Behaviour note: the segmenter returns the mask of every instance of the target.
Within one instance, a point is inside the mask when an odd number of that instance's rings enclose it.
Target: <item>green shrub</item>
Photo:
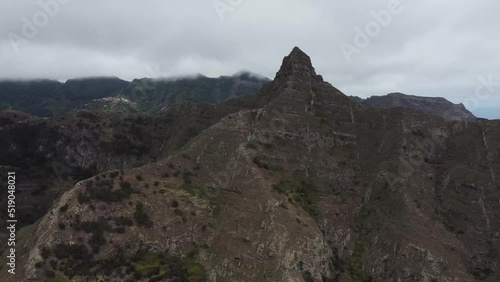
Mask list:
[[[114,231],[112,232],[121,234],[125,233],[125,228],[123,227],[117,227],[112,230]]]
[[[144,209],[144,205],[142,203],[138,203],[137,205],[136,203],[136,207],[134,215],[136,222],[138,226],[142,226],[147,228],[151,228],[153,227],[153,223],[150,218],[148,214],[146,213]]]
[[[128,217],[122,216],[120,216],[114,219],[116,226],[132,226],[133,224],[133,220]]]
[[[66,212],[68,209],[68,204],[66,204],[60,208],[59,211],[62,213]]]
[[[51,255],[51,249],[45,246],[44,246],[40,248],[40,254],[44,260],[45,259],[46,259],[50,257]]]
[[[184,185],[190,185],[192,182],[191,177],[193,174],[189,171],[187,171],[183,173],[183,177]]]
[[[321,214],[316,204],[319,199],[319,194],[315,186],[309,182],[303,181],[298,181],[282,180],[279,184],[274,186],[273,188],[278,191],[287,195],[292,203],[301,207],[307,212],[314,218],[318,217]]]
[[[120,183],[120,187],[125,190],[127,190],[131,189],[131,183],[127,182],[127,181]]]
[[[52,252],[57,259],[61,260],[65,259],[82,260],[86,260],[90,258],[91,258],[91,256],[86,246],[82,244],[74,244],[60,243],[55,245],[54,245],[52,249]]]
[[[177,208],[179,206],[179,202],[177,200],[173,200],[171,204],[172,207]]]
[[[197,250],[190,252],[183,260],[183,264],[184,266],[187,270],[188,281],[193,282],[201,282],[206,280],[206,276],[204,267],[203,266],[199,261],[199,257],[198,256],[199,254]]]
[[[187,216],[185,212],[183,212],[185,211],[179,208],[175,208],[174,213],[178,216],[182,218],[183,222],[187,222]]]

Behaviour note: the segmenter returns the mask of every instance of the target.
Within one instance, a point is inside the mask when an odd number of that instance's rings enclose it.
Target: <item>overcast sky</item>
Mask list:
[[[500,118],[500,2],[492,0],[437,0],[381,0],[348,1],[316,0],[207,0],[171,1],[89,0],[47,0],[35,1],[1,0],[0,5],[0,78],[48,78],[62,80],[85,76],[116,76],[127,80],[143,77],[165,77],[200,73],[210,76],[229,75],[241,70],[246,70],[273,78],[283,59],[295,45],[310,55],[318,73],[346,94],[366,97],[394,92],[425,96],[442,96],[456,103],[463,103],[477,115]]]

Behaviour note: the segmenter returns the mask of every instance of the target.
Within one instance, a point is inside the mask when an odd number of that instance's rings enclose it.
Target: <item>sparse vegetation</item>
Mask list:
[[[125,181],[125,182],[120,183],[120,189],[114,190],[113,187],[113,180],[104,180],[99,182],[95,185],[91,185],[86,187],[85,193],[80,192],[78,195],[78,199],[79,203],[87,203],[91,200],[97,200],[108,203],[119,202],[130,197],[130,195],[134,192],[131,187],[130,183]]]
[[[92,235],[88,242],[91,246],[94,253],[98,253],[100,249],[106,242],[105,236],[105,232],[109,232],[112,231],[111,225],[109,223],[104,217],[100,217],[95,221],[81,221],[78,217],[72,226],[75,230],[79,231],[83,231],[87,233],[91,233]]]
[[[69,276],[78,275],[76,274],[84,275],[88,274],[89,269],[91,260],[93,256],[88,250],[86,246],[82,244],[76,244],[60,243],[52,247],[52,255],[60,261],[58,262],[65,261],[64,265],[60,263],[58,265],[60,271]]]
[[[133,259],[133,268],[134,276],[136,280],[143,278],[149,278],[149,281],[181,281],[200,282],[205,281],[206,277],[204,267],[199,263],[198,254],[196,251],[190,252],[185,258],[181,258],[165,253],[161,253],[146,251],[139,251]]]
[[[315,115],[317,119],[318,118],[319,119],[321,123],[329,123],[331,119],[330,116],[323,112],[317,111]]]
[[[280,184],[274,186],[274,189],[282,193],[286,194],[289,198],[290,202],[301,207],[313,217],[315,218],[319,216],[320,212],[316,204],[320,195],[314,185],[306,181],[297,181],[283,180],[278,183]]]
[[[342,145],[344,146],[339,146],[337,149],[342,152],[346,154],[351,154],[353,150],[353,147],[350,145]]]
[[[365,281],[365,277],[363,267],[363,259],[364,247],[361,242],[357,241],[356,240],[355,245],[351,256],[347,261],[347,269],[350,275],[352,280],[355,281],[363,282]]]

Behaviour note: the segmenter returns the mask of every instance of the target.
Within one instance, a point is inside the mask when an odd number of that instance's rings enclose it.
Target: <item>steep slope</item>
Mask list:
[[[202,103],[195,104],[190,103],[169,107],[159,114],[154,116],[144,114],[124,115],[109,113],[82,111],[56,118],[38,118],[19,112],[8,110],[0,112],[0,119],[4,125],[0,124],[0,172],[15,171],[24,176],[17,181],[17,193],[23,204],[18,207],[19,216],[18,228],[34,223],[48,211],[54,200],[58,198],[78,181],[104,171],[137,167],[163,158],[179,149],[200,132],[215,123],[223,117],[246,107],[244,101],[233,100],[217,105]],[[6,190],[1,190],[0,204],[6,204]],[[6,219],[6,209],[1,209],[0,219]],[[7,232],[1,229],[0,236],[4,236]],[[2,249],[6,241],[1,241],[0,249]]]
[[[365,106],[388,109],[387,108],[403,107],[417,110],[426,113],[442,117],[448,115],[458,116],[462,119],[473,120],[477,118],[461,104],[454,104],[444,98],[436,97],[423,97],[403,94],[401,93],[391,93],[384,96],[373,96],[361,101]]]
[[[406,108],[384,109],[367,108],[353,101],[316,74],[309,57],[296,47],[285,59],[274,81],[265,84],[256,96],[241,98],[249,108],[229,114],[194,138],[179,151],[160,161],[135,169],[107,172],[80,182],[57,201],[49,213],[38,222],[20,231],[18,272],[24,277],[38,279],[70,277],[75,280],[100,279],[108,281],[168,281],[173,278],[183,281],[498,281],[500,275],[498,249],[500,183],[497,176],[499,171],[500,124],[496,122],[449,121]]]

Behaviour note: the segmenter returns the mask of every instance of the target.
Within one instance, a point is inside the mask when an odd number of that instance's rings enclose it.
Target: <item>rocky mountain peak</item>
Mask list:
[[[311,61],[310,57],[299,48],[298,47],[294,47],[290,54],[283,59],[282,65],[280,69],[276,75],[275,80],[299,80],[318,79],[322,81],[322,77],[317,75]]]

